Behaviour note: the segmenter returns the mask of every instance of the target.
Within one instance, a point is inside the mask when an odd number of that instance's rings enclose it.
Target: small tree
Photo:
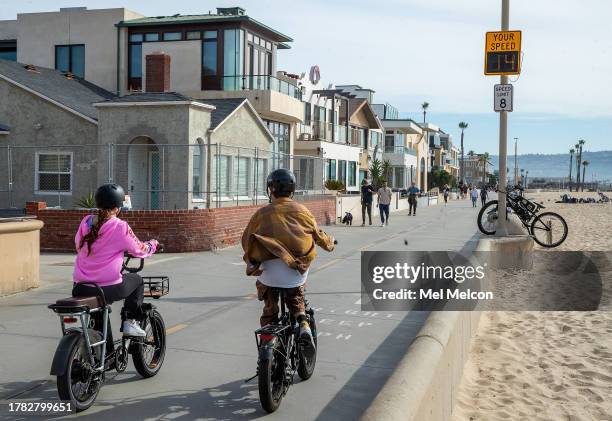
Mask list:
[[[381,184],[382,179],[384,179],[384,174],[383,163],[379,159],[375,158],[372,161],[370,168],[370,173],[373,186],[376,188]]]
[[[433,186],[441,188],[448,183],[449,187],[452,184],[454,177],[444,169],[433,170]]]
[[[387,159],[382,162],[382,166],[381,167],[382,171],[381,178],[378,183],[378,188],[381,184],[385,180],[390,184],[392,170],[392,166],[390,161]]]

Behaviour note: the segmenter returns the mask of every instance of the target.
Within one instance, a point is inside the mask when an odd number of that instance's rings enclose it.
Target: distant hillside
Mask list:
[[[524,168],[529,171],[529,177],[567,177],[569,173],[569,153],[565,154],[532,154],[518,155],[518,168]],[[598,181],[607,180],[612,180],[612,151],[603,151],[591,152],[585,151],[583,154],[583,159],[589,162],[586,174],[586,180],[590,181],[594,175]],[[508,155],[508,167],[512,173],[514,166],[514,155]],[[491,156],[491,161],[496,169],[498,169],[498,155]],[[574,162],[572,166],[572,178],[575,179],[576,173],[576,164],[574,155]]]

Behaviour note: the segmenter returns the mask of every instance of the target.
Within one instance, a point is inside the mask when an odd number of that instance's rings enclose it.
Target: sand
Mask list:
[[[608,311],[585,312],[484,312],[467,361],[453,412],[453,420],[612,420],[612,309],[609,298],[601,303]],[[526,194],[531,198],[542,201],[548,210],[562,214],[569,226],[569,237],[557,250],[612,251],[612,204],[554,204],[560,193],[550,193]],[[582,193],[583,197],[596,197],[593,193]]]

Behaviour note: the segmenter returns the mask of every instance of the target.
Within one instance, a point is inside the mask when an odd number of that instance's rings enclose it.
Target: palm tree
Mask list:
[[[462,184],[465,183],[464,170],[464,130],[468,128],[468,123],[461,121],[458,126],[461,130],[461,153],[460,174],[460,180]]]
[[[585,160],[586,161],[582,161],[582,166],[583,170],[581,182],[581,191],[584,191],[584,184],[585,178],[586,168],[589,164],[589,162]]]
[[[427,102],[423,102],[421,106],[421,107],[423,111],[423,116],[424,116],[423,121],[424,125],[426,122],[426,116],[427,110],[429,106],[429,103]]]
[[[383,180],[387,181],[388,185],[391,186],[391,178],[392,166],[390,160],[386,159],[382,162],[381,168],[382,172],[382,175],[381,184]]]
[[[585,144],[585,140],[581,139],[580,139],[577,145],[579,147],[578,154],[577,173],[579,177],[580,175],[580,169],[582,161],[582,157],[583,145]],[[583,177],[578,180],[578,183],[579,187],[582,187],[582,183],[584,182],[584,178]]]
[[[572,191],[572,171],[573,155],[575,151],[574,147],[569,150],[570,155],[570,159],[569,176],[569,189],[571,193]]]
[[[472,150],[471,150],[469,151],[468,152],[468,156],[473,157],[475,154],[476,153]]]

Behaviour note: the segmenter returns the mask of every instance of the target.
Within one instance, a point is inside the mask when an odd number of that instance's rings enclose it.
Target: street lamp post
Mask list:
[[[515,158],[514,159],[514,184],[518,186],[518,172],[519,174],[518,165],[517,149],[518,137],[514,137],[515,146],[514,150],[514,154]]]

